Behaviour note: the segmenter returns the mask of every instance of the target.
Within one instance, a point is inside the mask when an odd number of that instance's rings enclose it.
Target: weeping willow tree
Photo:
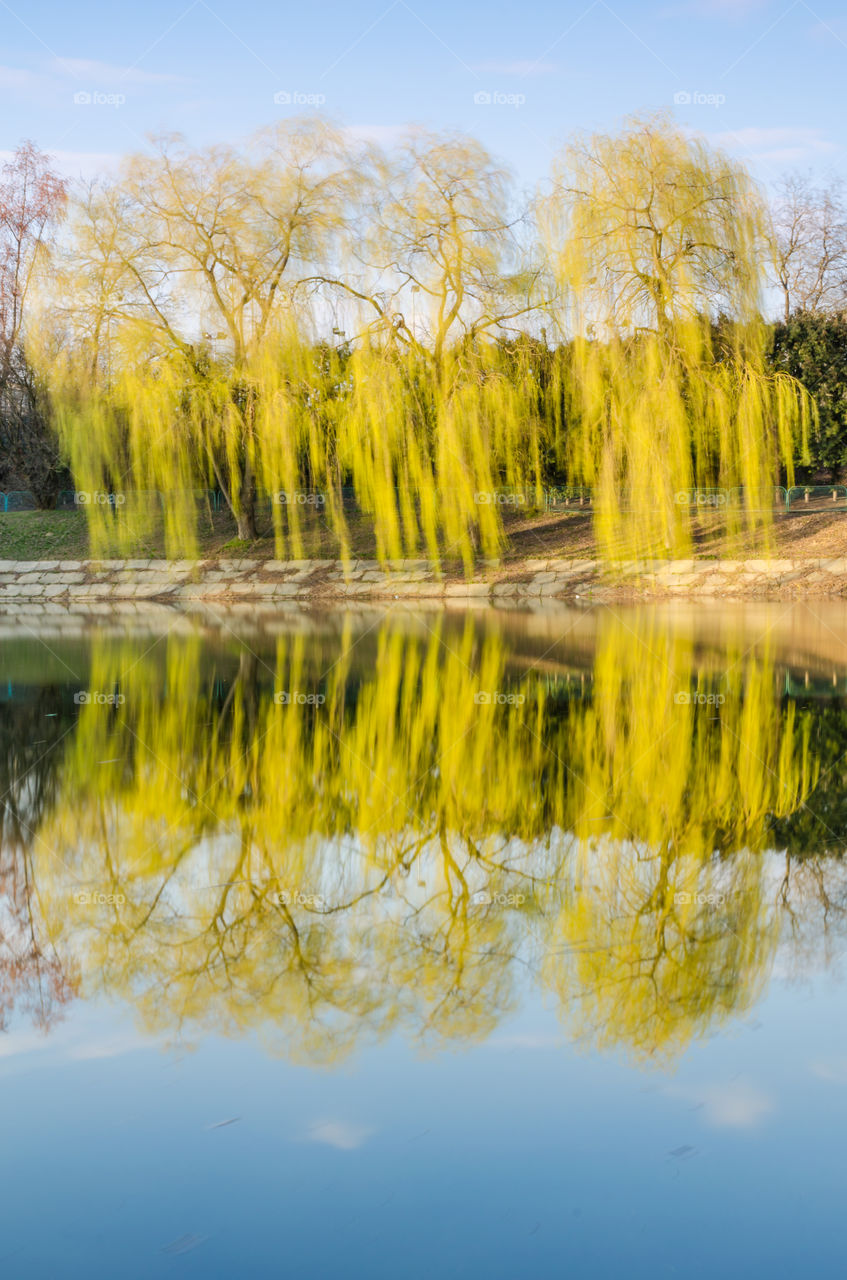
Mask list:
[[[691,542],[689,495],[694,487],[722,489],[730,530],[742,523],[766,537],[780,462],[792,484],[792,457],[805,451],[813,404],[796,381],[766,368],[766,336],[760,310],[769,243],[766,210],[758,190],[740,164],[659,118],[631,121],[619,136],[595,136],[570,146],[554,170],[554,189],[544,205],[543,222],[551,263],[568,298],[562,322],[570,335],[569,431],[561,448],[576,479],[594,487],[597,536],[605,555],[685,553]],[[729,499],[729,489],[742,487],[741,501]]]
[[[62,310],[51,306],[33,340],[33,354],[47,370],[60,434],[82,496],[117,494],[117,503],[87,500],[94,549],[127,548],[155,524],[161,496],[167,549],[188,554],[196,550],[197,498],[210,488],[221,492],[245,541],[257,537],[261,510],[271,514],[278,554],[304,554],[302,514],[314,494],[345,554],[350,550],[341,491],[352,485],[360,508],[373,520],[379,556],[452,553],[470,563],[477,549],[496,554],[503,541],[499,488],[540,496],[543,424],[532,365],[504,352],[501,340],[511,324],[534,310],[537,273],[520,268],[521,253],[511,229],[508,178],[471,139],[416,135],[392,158],[351,152],[343,136],[315,120],[267,131],[244,150],[220,147],[194,152],[179,138],[161,139],[152,155],[130,157],[117,182],[92,188],[74,208],[68,269],[58,292],[69,300]],[[337,323],[353,326],[349,340]]]
[[[361,178],[340,135],[321,121],[299,121],[260,134],[247,148],[213,147],[194,152],[178,136],[157,140],[153,153],[128,158],[118,181],[92,186],[72,210],[72,241],[61,292],[68,302],[44,320],[62,335],[36,352],[46,363],[61,437],[82,494],[116,493],[119,509],[88,500],[94,547],[126,544],[152,521],[161,494],[167,546],[172,550],[193,551],[197,514],[193,490],[219,489],[235,519],[241,539],[255,538],[260,434],[263,420],[274,417],[278,436],[291,438],[266,450],[265,467],[278,464],[277,487],[281,489],[290,455],[298,456],[298,489],[307,482],[306,466],[314,452],[302,406],[303,348],[309,344],[308,308],[298,306],[306,278],[335,254],[339,233]]]

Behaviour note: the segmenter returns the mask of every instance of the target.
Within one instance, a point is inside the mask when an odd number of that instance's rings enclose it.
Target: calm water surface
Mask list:
[[[847,921],[847,606],[826,603],[506,613],[217,614],[86,621],[0,619],[0,1099],[3,1277],[338,1276],[393,1277],[843,1276],[847,1011],[842,980]]]

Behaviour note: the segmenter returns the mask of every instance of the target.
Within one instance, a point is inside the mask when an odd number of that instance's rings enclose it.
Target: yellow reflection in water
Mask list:
[[[520,666],[501,634],[470,619],[457,629],[436,618],[418,635],[385,622],[371,648],[348,626],[328,659],[307,635],[281,637],[270,655],[241,648],[222,684],[198,637],[169,638],[165,666],[135,643],[94,642],[90,688],[106,695],[83,706],[61,762],[56,804],[43,819],[31,848],[39,903],[52,948],[78,962],[85,993],[100,989],[132,999],[149,1027],[214,1028],[232,1034],[257,1026],[280,1053],[335,1061],[360,1042],[398,1027],[426,1041],[484,1038],[517,1003],[527,974],[554,994],[571,1031],[603,1046],[622,1044],[638,1055],[670,1055],[753,1001],[770,971],[781,913],[767,882],[769,823],[800,808],[818,778],[806,717],[778,699],[771,657],[724,649],[719,669],[695,654],[691,640],[645,614],[604,620],[585,697],[571,696],[568,683]]]

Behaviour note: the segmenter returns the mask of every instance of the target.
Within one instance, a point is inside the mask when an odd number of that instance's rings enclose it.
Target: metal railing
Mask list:
[[[500,486],[477,496],[478,501],[495,502],[503,507],[518,506],[528,511],[543,510],[547,512],[586,513],[594,508],[594,493],[588,486],[565,485],[544,487],[540,505],[535,490]],[[772,507],[788,511],[818,512],[847,510],[847,486],[834,484],[822,485],[804,484],[791,487],[774,486],[771,492]],[[55,510],[83,509],[92,503],[119,511],[127,505],[127,499],[135,507],[146,502],[164,505],[166,494],[156,490],[119,493],[64,490],[57,495]],[[682,490],[675,495],[675,503],[690,510],[721,510],[745,506],[745,491],[742,486],[729,488],[703,487]],[[265,494],[257,498],[258,509],[268,511],[275,505],[293,506],[327,512],[331,506],[330,494],[316,490],[302,489],[293,493]],[[0,492],[0,513],[31,512],[40,508],[32,491]],[[190,491],[197,501],[204,504],[214,513],[224,510],[227,504],[220,490],[197,489]],[[363,510],[353,487],[345,486],[335,496],[335,502],[345,510]]]

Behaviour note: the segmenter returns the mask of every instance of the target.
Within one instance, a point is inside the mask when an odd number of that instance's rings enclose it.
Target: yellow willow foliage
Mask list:
[[[544,223],[552,263],[569,302],[563,321],[572,334],[568,460],[575,479],[594,487],[597,536],[605,555],[685,554],[692,540],[686,492],[696,487],[743,488],[741,503],[727,506],[729,532],[743,522],[766,539],[772,512],[772,489],[782,462],[793,484],[792,461],[797,449],[805,456],[814,402],[795,380],[766,370],[761,298],[767,259],[767,221],[763,199],[742,167],[660,118],[630,121],[620,136],[598,136],[570,147],[555,171],[555,191],[546,203]]]
[[[496,554],[502,547],[502,519],[496,491],[504,485],[541,496],[541,444],[544,429],[535,402],[537,393],[528,364],[518,368],[495,343],[461,345],[445,354],[438,363],[413,353],[402,354],[393,349],[360,348],[349,363],[350,397],[337,403],[339,454],[343,469],[351,474],[361,506],[373,516],[379,556],[400,557],[425,547],[434,559],[441,553],[462,557],[470,567],[477,545],[487,554]]]
[[[612,839],[640,841],[660,847],[666,844],[708,859],[719,847],[761,849],[766,839],[768,817],[792,814],[814,787],[818,777],[809,746],[810,720],[803,717],[798,724],[793,705],[781,709],[774,693],[772,663],[767,657],[751,662],[727,648],[727,672],[712,685],[690,689],[695,660],[690,639],[667,629],[647,611],[637,614],[637,625],[611,625],[601,636],[595,660],[595,682],[591,711],[571,726],[572,752],[581,763],[570,817],[577,835],[589,841],[597,822]]]
[[[303,513],[314,496],[347,557],[350,541],[340,492],[345,484],[353,485],[360,508],[373,519],[378,556],[399,558],[424,549],[431,558],[462,557],[470,570],[477,549],[494,556],[502,547],[502,508],[497,491],[505,485],[540,503],[544,428],[537,404],[538,391],[528,361],[509,360],[497,344],[481,343],[446,353],[440,363],[392,347],[362,346],[350,354],[304,343],[294,329],[268,336],[238,369],[178,351],[160,351],[155,358],[129,327],[114,348],[116,369],[107,388],[88,376],[83,361],[54,366],[52,383],[59,432],[80,492],[117,495],[117,506],[94,500],[86,506],[94,551],[127,550],[153,532],[162,507],[169,554],[194,554],[204,491],[220,486],[237,515],[253,498],[254,488],[270,510],[278,556],[303,556]]]
[[[574,754],[581,763],[574,829],[583,837],[571,868],[574,908],[561,913],[555,954],[569,956],[569,965],[548,962],[547,979],[571,1009],[584,1034],[606,1046],[622,1041],[641,1055],[669,1055],[681,1051],[695,1034],[750,1005],[761,985],[778,941],[778,917],[766,897],[760,850],[766,845],[769,819],[795,813],[816,784],[819,771],[810,751],[808,718],[798,724],[793,705],[781,711],[775,696],[772,666],[767,658],[752,663],[729,649],[725,676],[691,691],[692,651],[684,637],[672,636],[645,616],[641,625],[611,629],[596,655],[593,709],[574,726]]]
[[[679,1056],[695,1037],[711,1033],[725,1021],[748,1010],[760,994],[771,968],[779,939],[780,917],[765,884],[763,856],[744,849],[722,864],[692,856],[675,856],[669,849],[628,842],[612,843],[604,838],[594,842],[574,888],[572,910],[563,912],[542,972],[545,983],[558,996],[575,1032],[588,1043],[604,1048],[622,1046],[638,1058],[664,1060]]]
[[[309,636],[281,637],[269,659],[244,649],[224,655],[228,680],[219,688],[198,639],[168,638],[164,665],[132,643],[98,642],[92,654],[90,686],[125,698],[113,708],[94,701],[82,707],[58,774],[59,804],[37,831],[35,881],[53,947],[76,954],[84,985],[130,995],[150,1025],[214,1025],[232,1033],[271,1021],[283,1052],[331,1059],[396,1025],[436,1037],[485,1035],[514,1002],[515,957],[523,957],[562,1001],[564,1014],[586,1035],[642,1053],[673,1053],[729,1013],[747,1007],[769,966],[777,932],[764,885],[769,818],[797,811],[816,781],[806,722],[778,705],[770,661],[737,654],[723,680],[696,679],[691,645],[638,614],[628,623],[609,618],[600,640],[592,696],[562,703],[537,676],[511,676],[503,639],[469,621],[453,630],[442,617],[423,639],[386,622],[366,659],[349,620],[330,662]],[[124,897],[86,913],[70,904],[80,889]],[[688,701],[694,694],[725,697],[724,703]]]

